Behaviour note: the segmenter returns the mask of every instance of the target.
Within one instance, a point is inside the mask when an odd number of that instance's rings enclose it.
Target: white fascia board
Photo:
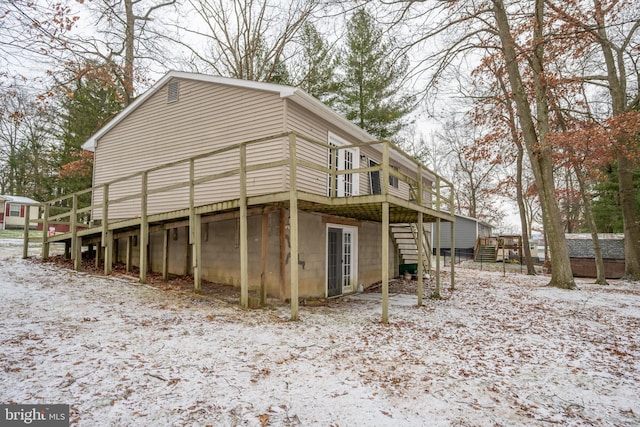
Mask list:
[[[150,88],[142,94],[133,102],[119,113],[110,121],[87,140],[82,146],[83,150],[94,151],[98,140],[105,134],[130,114],[168,82],[173,78],[214,83],[278,93],[282,97],[289,97],[295,95],[297,88],[268,83],[249,81],[230,78],[185,72],[175,71],[170,71],[159,80]]]

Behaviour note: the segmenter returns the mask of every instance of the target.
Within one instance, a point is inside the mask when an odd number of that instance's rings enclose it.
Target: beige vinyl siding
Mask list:
[[[324,120],[314,115],[309,111],[292,102],[288,102],[287,128],[301,134],[322,142],[328,143],[328,137],[329,131],[349,143],[356,143],[360,142]],[[324,173],[306,168],[302,168],[298,173],[298,188],[303,191],[326,195],[328,186],[328,176]],[[328,166],[328,149],[320,145],[304,142],[298,144],[298,156],[325,168]],[[359,185],[360,195],[369,194],[368,185],[365,174],[360,174]],[[365,166],[362,160],[358,158],[359,167]],[[365,192],[365,183],[367,186]]]
[[[329,125],[327,122],[315,116],[307,110],[292,102],[287,101],[287,129],[310,138],[318,141],[327,142],[327,136]],[[300,168],[298,171],[298,179],[297,186],[299,190],[316,194],[327,195],[327,174],[307,168]],[[298,138],[297,145],[297,155],[299,159],[304,159],[322,167],[327,167],[328,163],[328,151],[325,147],[305,141],[303,138]]]
[[[99,185],[129,174],[238,143],[283,132],[283,102],[278,94],[205,82],[180,79],[179,101],[167,104],[167,84],[159,90],[100,139],[97,143],[95,156],[94,185]],[[209,183],[198,191],[197,200],[202,203],[238,197],[237,176]],[[150,197],[149,213],[179,209],[188,206],[188,188]],[[273,168],[252,174],[251,192],[266,193],[282,187],[283,168]],[[201,160],[201,167],[196,167],[196,177],[212,174],[238,167],[239,159],[237,150],[213,160]],[[149,189],[188,179],[188,162],[179,168],[156,172],[149,177]],[[283,152],[282,141],[272,141],[248,150],[248,155],[265,162],[280,160]],[[130,217],[139,214],[139,202],[132,201],[110,210],[114,217]],[[110,188],[110,199],[139,191],[139,178],[137,184],[133,181]],[[94,193],[94,202],[101,201],[101,191]],[[99,217],[100,213],[94,212],[94,217]]]

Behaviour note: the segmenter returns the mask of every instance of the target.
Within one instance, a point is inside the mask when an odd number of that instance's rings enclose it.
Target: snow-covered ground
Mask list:
[[[0,243],[0,403],[70,403],[72,424],[83,426],[467,426],[580,425],[619,426],[640,425],[640,284],[617,281],[605,288],[580,280],[578,292],[543,287],[548,278],[457,269],[457,291],[443,292],[444,300],[425,299],[424,307],[415,307],[415,296],[396,295],[390,308],[390,325],[380,324],[381,306],[376,296],[365,294],[333,301],[322,306],[301,306],[299,322],[289,322],[289,307],[281,304],[268,309],[246,310],[217,298],[199,297],[186,292],[137,284],[134,278],[91,276],[37,261],[20,259],[21,247]]]

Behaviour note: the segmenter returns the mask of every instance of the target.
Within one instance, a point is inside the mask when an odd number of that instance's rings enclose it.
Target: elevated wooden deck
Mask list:
[[[291,257],[297,260],[299,231],[298,226],[298,211],[316,212],[358,220],[378,222],[382,224],[382,243],[383,321],[388,322],[388,263],[389,223],[414,223],[421,229],[424,222],[435,222],[438,236],[441,221],[450,222],[454,236],[453,185],[426,168],[389,142],[380,141],[344,147],[337,147],[293,133],[285,133],[238,144],[204,154],[169,163],[69,195],[42,203],[41,219],[43,234],[42,258],[48,258],[50,243],[63,242],[70,247],[70,257],[75,260],[75,268],[80,269],[81,250],[83,246],[93,245],[97,247],[96,263],[100,262],[100,251],[104,257],[104,274],[111,273],[114,240],[135,235],[139,236],[140,262],[140,281],[144,283],[149,265],[147,250],[150,232],[189,226],[189,242],[193,251],[194,288],[197,293],[200,288],[201,245],[200,224],[226,217],[235,217],[240,219],[240,239],[241,305],[246,307],[248,303],[247,269],[248,265],[247,218],[250,214],[257,214],[285,208],[290,211]],[[299,189],[297,177],[301,169],[316,171],[333,186],[327,193],[336,195],[339,175],[379,173],[381,193],[338,197]],[[341,149],[376,146],[382,153],[382,162],[375,166],[342,170],[330,169],[325,158],[313,163],[299,155],[301,143],[315,145],[327,150],[332,158]],[[247,173],[280,167],[288,178],[282,191],[259,194],[248,194]],[[237,198],[197,204],[195,196],[199,186],[229,177],[238,177],[239,193]],[[247,152],[257,143],[285,137],[288,141],[287,157],[277,162],[247,164]],[[183,188],[187,202],[182,209],[149,213],[148,197]],[[231,152],[237,153],[238,166],[220,173],[204,174],[196,170],[199,160]],[[161,186],[150,186],[149,177],[152,173],[181,165],[188,164],[189,178]],[[296,263],[290,263],[291,319],[298,319],[298,267]],[[127,180],[139,182],[137,191],[114,198],[109,197],[110,189]],[[413,176],[390,166],[391,151],[396,157],[413,166]],[[136,206],[134,214],[122,219],[110,214],[114,205]],[[389,177],[395,177],[405,190],[406,198],[390,192]],[[50,234],[49,229],[68,224],[68,232]],[[94,202],[80,207],[79,199],[91,195]],[[419,288],[418,303],[422,303],[422,292]],[[417,276],[422,278],[422,262]],[[452,265],[451,283],[453,287],[454,276]],[[28,234],[25,234],[25,248],[28,243]],[[127,259],[132,248],[127,246]],[[95,202],[96,192],[102,196]],[[435,266],[439,274],[439,259]],[[166,274],[166,261],[162,274]],[[428,255],[419,252],[420,257]]]

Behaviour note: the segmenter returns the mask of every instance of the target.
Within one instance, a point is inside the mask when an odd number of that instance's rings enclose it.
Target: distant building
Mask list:
[[[475,218],[455,214],[455,236],[454,245],[456,249],[456,255],[465,258],[473,259],[475,246],[478,238],[486,238],[491,237],[493,227],[489,224]],[[451,232],[450,227],[445,226],[440,228],[440,246],[442,255],[450,255],[451,251]],[[436,242],[436,236],[434,232],[432,239],[432,247],[435,254]]]
[[[25,225],[26,209],[30,209],[29,216],[32,219],[37,219],[39,211],[39,202],[36,201],[27,197],[4,195],[0,195],[0,229],[23,229]],[[36,227],[35,223],[29,227],[32,228]]]
[[[582,233],[580,234],[565,234],[566,238],[573,275],[577,277],[597,277],[596,270],[594,248],[591,234]],[[613,279],[623,277],[625,270],[624,235],[620,234],[601,233],[598,236],[604,262],[605,272],[605,277]]]

